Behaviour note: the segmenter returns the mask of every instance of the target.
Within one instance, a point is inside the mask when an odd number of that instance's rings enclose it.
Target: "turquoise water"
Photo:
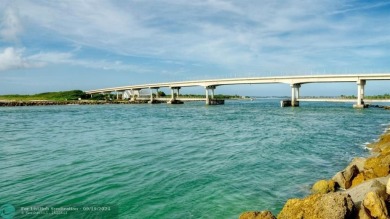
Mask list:
[[[372,141],[380,135],[390,122],[389,111],[378,109],[353,110],[351,104],[319,103],[302,103],[300,108],[279,108],[279,100],[258,100],[254,101],[228,101],[223,106],[205,106],[203,102],[186,103],[182,105],[125,105],[28,107],[0,108],[0,171],[0,204],[12,204],[16,209],[17,218],[56,218],[52,215],[21,215],[20,207],[37,206],[71,206],[108,205],[117,212],[120,218],[237,218],[242,211],[268,209],[277,213],[288,198],[304,196],[316,180],[330,177],[345,166],[354,156],[365,156],[369,153],[364,148],[364,143]],[[58,218],[71,218],[71,215],[63,215]],[[84,213],[85,219],[91,214]]]

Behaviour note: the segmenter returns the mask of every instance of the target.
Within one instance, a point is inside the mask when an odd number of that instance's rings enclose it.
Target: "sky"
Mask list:
[[[390,0],[235,0],[90,0],[64,0],[58,1],[36,0],[0,0],[0,94],[30,94],[43,92],[78,89],[85,90],[137,84],[237,77],[328,74],[377,73],[390,72]],[[247,95],[286,95],[290,93],[290,86],[285,84],[271,85],[219,86],[215,93]],[[302,86],[301,95],[328,95],[355,94],[357,89],[354,83],[340,84],[311,84]],[[367,82],[366,94],[379,94],[390,93],[390,81],[382,82]],[[202,88],[185,88],[181,93],[204,92]]]

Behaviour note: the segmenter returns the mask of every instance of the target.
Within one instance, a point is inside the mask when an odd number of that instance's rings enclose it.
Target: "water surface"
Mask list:
[[[0,108],[0,171],[0,204],[11,203],[17,209],[23,206],[64,206],[96,204],[117,206],[119,218],[237,218],[242,211],[268,209],[277,213],[288,198],[301,197],[307,194],[312,183],[319,179],[332,177],[336,172],[344,168],[353,157],[367,155],[364,144],[377,138],[389,124],[389,111],[377,109],[356,110],[351,108],[351,104],[329,103],[302,103],[300,108],[279,108],[279,100],[228,101],[223,106],[205,106],[203,102],[186,103],[182,105],[116,105],[82,106],[53,106]],[[23,217],[34,218],[34,214]],[[45,218],[41,214],[35,218]]]

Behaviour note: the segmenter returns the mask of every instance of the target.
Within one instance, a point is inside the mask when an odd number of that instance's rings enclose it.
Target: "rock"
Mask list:
[[[363,201],[361,211],[367,209],[367,214],[369,211],[369,215],[374,218],[383,219],[388,219],[388,213],[385,202],[385,199],[376,192],[372,191],[367,193]]]
[[[384,178],[379,178],[366,181],[354,187],[342,192],[349,195],[354,203],[356,208],[359,208],[367,193],[372,191],[376,192],[382,196],[382,197],[387,198],[386,189],[385,183],[386,183],[388,178],[386,177],[382,177]]]
[[[358,213],[358,219],[373,219],[370,214],[364,207],[361,207]]]
[[[380,153],[383,155],[387,155],[390,154],[390,143],[386,143],[382,144],[382,149]]]
[[[348,166],[347,168],[351,166],[356,165],[357,169],[358,167],[359,172],[365,171],[364,170],[364,166],[367,159],[362,157],[358,157],[354,158]]]
[[[332,179],[333,180],[342,188],[347,189],[351,187],[353,178],[357,175],[359,174],[359,170],[357,166],[356,165],[353,165],[349,166],[345,169],[342,171],[337,173]]]
[[[378,141],[368,145],[368,147],[372,148],[372,151],[375,152],[379,153],[383,155],[389,154],[390,152],[390,136],[389,132],[387,132],[382,135],[381,135],[379,140]]]
[[[333,180],[328,180],[328,188],[329,192],[335,192],[337,188],[337,185],[335,181]]]
[[[352,184],[351,187],[354,187],[362,183],[363,181],[364,183],[365,177],[363,172],[361,172],[352,180]]]
[[[263,211],[259,212],[255,211],[250,211],[252,212],[245,212],[240,215],[239,219],[276,219],[276,217],[269,211]]]
[[[315,194],[300,200],[302,199],[289,199],[284,206],[282,210],[277,217],[279,219],[290,219],[288,218],[295,219],[300,219],[305,217],[305,215],[309,216],[307,211],[311,211],[312,204],[318,200],[321,195],[322,194]]]
[[[336,188],[335,189],[336,185],[335,181],[331,180],[327,181],[328,180],[319,180],[313,185],[312,189],[312,193],[315,194],[315,193],[324,194],[331,192],[334,192]]]
[[[383,177],[388,175],[390,170],[389,166],[390,164],[390,154],[386,155],[380,155],[376,157],[372,157],[368,158],[365,164],[364,169],[364,173],[367,179],[370,179],[379,177]]]
[[[349,218],[353,213],[354,208],[354,204],[350,196],[344,194],[338,193],[331,193],[322,197],[321,197],[318,204],[314,206],[315,215],[318,215],[314,218]]]
[[[291,199],[287,201],[287,202],[278,216],[278,219],[303,219],[301,218],[310,219],[342,219],[351,217],[354,209],[354,204],[351,198],[348,194],[344,194],[339,192],[323,194],[315,194],[307,197],[303,199]]]

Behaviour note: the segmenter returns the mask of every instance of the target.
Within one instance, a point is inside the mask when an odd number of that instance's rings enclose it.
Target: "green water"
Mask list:
[[[28,107],[0,108],[0,171],[0,204],[12,204],[16,210],[15,218],[80,218],[99,218],[95,214],[85,211],[78,214],[70,212],[66,215],[22,215],[21,207],[70,206],[109,206],[112,214],[101,213],[101,218],[198,218],[237,218],[242,211],[268,209],[277,213],[289,197],[301,197],[308,193],[312,183],[321,178],[329,178],[344,167],[354,156],[365,156],[369,153],[364,148],[364,143],[372,141],[380,135],[390,123],[389,111],[378,109],[355,110],[350,104],[304,103],[298,108],[280,108],[278,100],[258,100],[254,101],[228,101],[223,106],[205,106],[203,102],[186,103],[182,105],[125,105]]]

